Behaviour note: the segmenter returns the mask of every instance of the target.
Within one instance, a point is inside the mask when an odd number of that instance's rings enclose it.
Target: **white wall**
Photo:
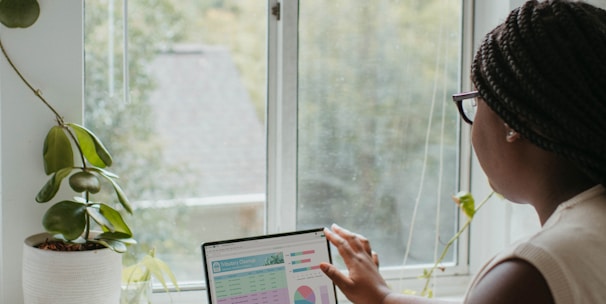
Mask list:
[[[40,187],[45,183],[47,178],[44,174],[42,160],[43,139],[49,129],[54,123],[53,116],[20,80],[2,56],[0,63],[0,245],[0,303],[22,303],[21,278],[22,239],[31,234],[42,231],[41,220],[42,215],[50,204],[40,205],[34,199]],[[39,0],[41,8],[40,18],[32,27],[25,29],[14,29],[0,28],[0,37],[7,51],[26,78],[37,88],[41,90],[48,101],[69,121],[82,122],[83,75],[82,28],[82,0]]]

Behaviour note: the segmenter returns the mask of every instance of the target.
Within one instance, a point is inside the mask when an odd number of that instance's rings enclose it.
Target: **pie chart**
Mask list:
[[[308,286],[301,286],[295,291],[294,298],[294,303],[297,304],[315,304],[315,295],[312,289]]]

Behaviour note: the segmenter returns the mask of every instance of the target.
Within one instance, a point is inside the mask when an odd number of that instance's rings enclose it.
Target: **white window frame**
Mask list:
[[[280,4],[280,20],[270,15],[268,26],[269,43],[268,48],[268,156],[267,231],[272,232],[288,231],[296,229],[297,175],[297,116],[298,34],[298,1],[289,1],[269,0],[268,4],[270,8]],[[452,286],[456,291],[467,284],[469,271],[468,255],[469,241],[468,234],[464,234],[457,244],[457,262],[440,274],[443,282],[448,277],[445,285]],[[431,264],[406,267],[392,267],[381,270],[390,285],[416,290],[421,290],[419,277],[425,268],[431,268]],[[460,172],[460,189],[470,189],[471,149],[469,143],[469,126],[462,124],[460,163]],[[462,44],[462,54],[469,54],[462,59],[461,66],[470,67],[473,44],[471,35],[473,23],[469,16],[473,16],[472,1],[463,0],[463,21],[462,28],[464,40]],[[463,87],[469,87],[468,69],[463,69]],[[465,217],[461,215],[459,227],[464,224]],[[418,284],[420,288],[410,287]]]
[[[0,59],[0,245],[0,303],[19,303],[23,302],[21,287],[21,250],[24,238],[41,230],[41,218],[48,206],[36,204],[33,199],[38,189],[46,180],[41,170],[41,145],[49,127],[54,124],[52,116],[17,78],[4,59]],[[0,29],[0,34],[14,61],[30,79],[68,120],[78,122],[83,121],[83,4],[81,0],[39,0],[42,13],[36,24],[28,29]],[[296,47],[280,47],[282,41],[295,37],[293,25],[269,21],[269,35],[276,35],[278,43],[268,46],[270,72],[268,78],[268,131],[268,150],[268,209],[267,214],[268,232],[291,230],[295,227],[296,191],[296,122]],[[446,295],[457,295],[463,292],[472,273],[493,254],[513,239],[510,225],[514,208],[509,204],[498,202],[485,206],[471,226],[471,236],[459,250],[464,268],[455,271],[459,276],[448,275],[438,278],[436,291]],[[473,46],[477,46],[484,33],[503,20],[509,10],[521,4],[524,0],[493,1],[479,0],[464,0],[465,22],[464,43],[462,68],[463,78],[462,89],[469,89],[468,72]],[[461,175],[462,189],[466,180],[477,199],[489,192],[486,180],[469,147],[469,127],[461,126],[462,168],[467,167],[471,161],[471,170]],[[395,290],[410,289],[418,290],[419,279],[399,280],[400,273],[386,270],[385,274]],[[171,294],[174,303],[201,303],[207,299],[203,291],[185,291]],[[268,9],[280,1],[283,21],[297,14],[296,0],[268,0]],[[170,299],[163,294],[154,294],[154,304]]]
[[[293,231],[296,227],[297,173],[297,122],[298,48],[297,33],[298,1],[288,1],[268,0],[268,12],[279,4],[280,10],[279,14],[280,20],[270,14],[268,22],[268,52],[267,133],[267,164],[268,168],[267,189],[267,214],[266,223],[268,232]]]

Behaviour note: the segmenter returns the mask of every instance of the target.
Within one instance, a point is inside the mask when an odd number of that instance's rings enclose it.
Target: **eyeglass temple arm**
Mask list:
[[[471,92],[466,92],[454,94],[452,95],[453,101],[457,102],[465,99],[474,98],[479,96],[479,92],[477,91],[469,91]]]

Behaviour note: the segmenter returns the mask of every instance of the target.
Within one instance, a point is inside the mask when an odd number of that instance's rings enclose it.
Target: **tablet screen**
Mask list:
[[[311,304],[332,304],[337,303],[334,283],[319,269],[320,262],[331,262],[330,248],[322,228],[310,230],[206,243],[202,244],[202,249],[209,303],[234,304],[280,303]]]

